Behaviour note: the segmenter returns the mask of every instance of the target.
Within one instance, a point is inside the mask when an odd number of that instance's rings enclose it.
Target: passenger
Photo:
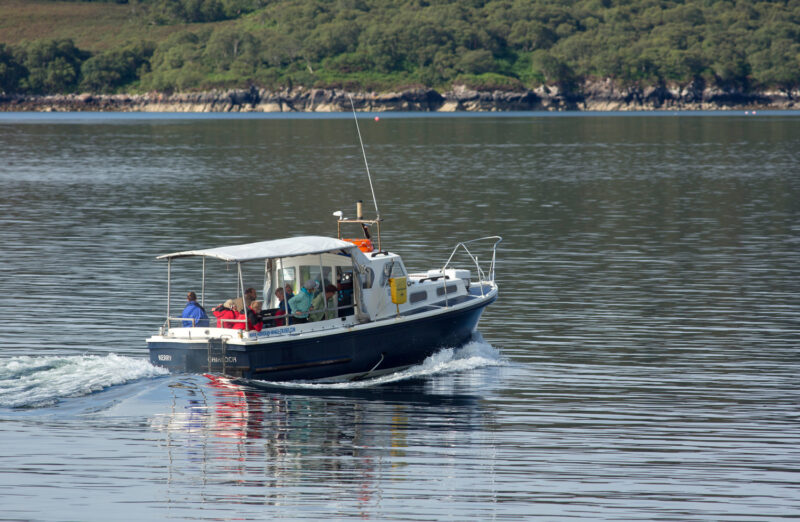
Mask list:
[[[325,286],[324,297],[322,291],[312,300],[312,309],[317,311],[309,314],[309,321],[319,321],[325,319],[332,319],[337,317],[337,300],[335,297],[337,290],[336,286],[329,284]],[[325,309],[325,300],[327,300],[327,309]]]
[[[278,308],[275,313],[275,317],[281,316],[287,314],[287,304],[285,300],[285,294],[284,289],[280,288],[275,290],[275,295],[278,300]],[[285,323],[285,319],[275,319],[275,326],[283,326]],[[291,307],[288,307],[288,313],[291,314]]]
[[[245,304],[248,308],[254,300],[255,301],[257,298],[256,290],[252,287],[245,290],[244,299]],[[242,297],[238,297],[233,300],[235,308],[238,312],[243,313],[244,307],[242,304]]]
[[[300,292],[288,301],[292,311],[292,323],[304,323],[308,321],[308,312],[313,310],[312,305],[313,293],[317,283],[313,280],[307,280],[302,287]]]
[[[239,330],[245,330],[245,321],[247,317],[244,313],[239,312],[239,311],[234,309],[235,316],[236,322],[233,322],[231,328]]]
[[[290,300],[294,297],[294,293],[292,287],[289,283],[286,283],[284,287],[286,299]],[[291,313],[291,308],[290,311]]]
[[[234,308],[235,304],[233,299],[229,299],[211,310],[217,319],[217,326],[221,328],[236,328],[235,325],[240,324],[240,328],[243,328],[243,323],[237,323],[232,320],[238,319],[240,315]]]
[[[262,307],[262,301],[253,301],[248,309],[247,314],[247,330],[261,331],[264,325],[261,317]]]
[[[190,327],[194,326],[201,327],[209,327],[209,319],[204,309],[196,300],[197,298],[195,292],[191,291],[187,293],[187,303],[182,313],[181,318],[194,319],[194,321],[188,320],[182,322],[182,327]]]

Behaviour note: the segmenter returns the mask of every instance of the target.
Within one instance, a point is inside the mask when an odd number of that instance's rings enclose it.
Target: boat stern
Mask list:
[[[172,372],[183,373],[217,373],[237,377],[245,376],[249,369],[248,355],[241,346],[228,344],[227,339],[210,337],[203,339],[183,339],[170,336],[157,335],[146,339],[151,364],[165,368]]]

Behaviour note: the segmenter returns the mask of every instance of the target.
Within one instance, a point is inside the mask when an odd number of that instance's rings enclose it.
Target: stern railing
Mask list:
[[[183,321],[191,321],[192,325],[191,328],[196,326],[197,319],[193,318],[181,317],[168,317],[164,323],[163,328],[168,329],[172,326],[169,326],[174,322],[181,322],[181,326]],[[244,323],[247,321],[244,319],[223,319],[215,318],[216,322],[216,327],[221,328],[227,328],[231,329],[235,327],[232,326],[226,326],[226,324],[231,323]],[[208,320],[211,322],[211,318],[205,320]]]

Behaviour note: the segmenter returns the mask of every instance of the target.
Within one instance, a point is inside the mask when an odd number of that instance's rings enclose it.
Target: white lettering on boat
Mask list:
[[[159,354],[158,356],[158,360],[161,361],[170,361],[172,360],[172,356],[167,354]]]
[[[227,363],[236,363],[237,361],[236,357],[234,356],[225,356],[224,358],[224,362]],[[212,363],[218,363],[222,362],[221,358],[219,357],[212,357],[211,360]]]
[[[285,327],[283,328],[279,328],[262,331],[258,333],[258,337],[267,337],[277,335],[283,335],[292,333],[296,331],[296,327]]]

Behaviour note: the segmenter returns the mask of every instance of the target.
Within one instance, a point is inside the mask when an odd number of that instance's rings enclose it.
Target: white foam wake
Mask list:
[[[106,356],[23,356],[0,360],[0,407],[18,408],[23,407],[41,407],[56,404],[63,398],[83,396],[117,385],[144,378],[152,377],[169,373],[164,369],[153,366],[147,360],[110,354]]]
[[[351,382],[333,383],[313,383],[293,382],[267,383],[271,385],[286,388],[341,389],[350,389],[367,388],[393,382],[442,374],[465,371],[487,366],[502,366],[506,364],[498,350],[480,339],[472,341],[459,348],[448,348],[440,350],[421,363],[405,370],[374,378]]]

